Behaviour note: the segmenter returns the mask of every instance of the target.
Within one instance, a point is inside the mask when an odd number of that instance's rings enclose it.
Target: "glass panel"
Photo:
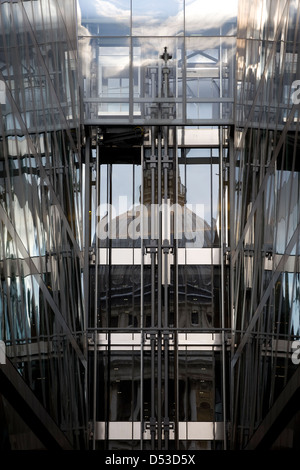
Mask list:
[[[299,196],[300,192],[299,177],[299,172],[285,171],[276,171],[277,183],[277,196],[275,241],[275,249],[276,253],[284,253],[286,247],[291,238],[296,230],[299,219]],[[295,246],[291,252],[291,254],[295,254],[297,247]]]
[[[211,40],[201,40],[197,39],[187,39],[186,48],[187,76],[187,97],[201,97],[214,98],[220,96],[220,54],[219,41]]]
[[[100,164],[100,207],[98,210],[99,220],[97,226],[97,235],[99,238],[99,246],[104,247],[112,246],[113,248],[120,247],[127,247],[140,246],[141,231],[140,222],[140,206],[141,174],[139,165],[121,164],[116,164],[110,165]],[[92,203],[94,208],[95,202]]]
[[[104,115],[111,116],[115,115],[126,116],[129,112],[130,74],[129,70],[130,58],[130,51],[129,42],[126,38],[120,39],[116,38],[108,39],[103,38],[95,39],[84,38],[78,42],[80,47],[83,73],[84,96],[87,101],[86,110],[86,118],[97,118]],[[94,97],[94,103],[89,99]],[[98,103],[102,100],[101,105]]]
[[[211,246],[211,164],[205,164],[186,165],[186,200],[185,223],[185,236],[187,239],[186,246],[197,247],[199,248]]]
[[[110,266],[99,266],[98,271],[98,301],[97,316],[98,326],[102,327],[135,328],[140,325],[140,266],[134,266],[130,265],[124,266]],[[91,300],[91,306],[90,310],[91,320],[91,324],[94,324],[94,316],[95,300],[92,294],[95,290],[95,269],[91,268],[90,284]],[[145,304],[148,302],[145,299]]]
[[[181,150],[180,149],[178,163],[180,188],[179,195],[179,203],[186,203],[185,218],[185,236],[179,239],[179,247],[186,246],[199,248],[204,247],[219,246],[219,213],[220,209],[219,204],[219,152],[217,148],[186,148]]]
[[[299,316],[300,308],[300,274],[295,272],[291,280],[290,295],[291,310],[290,315],[291,315],[290,320],[290,334],[296,336],[296,335],[300,336],[300,320]]]
[[[185,0],[185,21],[186,35],[218,36],[227,35],[232,35],[236,34],[236,28],[238,5],[238,0],[232,0],[224,2],[223,0],[214,0],[214,2],[203,2],[203,0]]]
[[[140,369],[139,362],[134,355],[118,353],[116,354],[111,354],[110,361],[110,415],[109,417],[110,421],[129,421],[127,420],[139,421],[140,404],[137,399],[140,386]]]
[[[183,40],[179,38],[166,38],[148,37],[146,38],[134,38],[133,43],[133,63],[135,114],[148,119],[155,118],[176,119],[182,116],[182,106],[181,102],[182,94],[182,87],[181,83],[182,79],[183,60]],[[162,69],[164,62],[160,56],[164,53],[165,47],[172,58],[167,62],[170,72],[168,76],[169,80],[169,86],[166,96],[162,90],[163,82],[163,76]],[[168,98],[166,102],[162,103],[161,96]],[[180,98],[179,103],[175,104],[177,98]],[[141,98],[143,103],[138,103]]]
[[[149,5],[146,3],[139,0],[132,0],[132,10],[133,36],[174,36],[183,35],[183,0],[164,0],[163,2],[159,0],[153,0]]]
[[[128,212],[132,208],[133,202],[133,165],[120,165],[114,164],[112,167],[112,203],[113,211],[112,218],[115,219],[112,224],[115,224],[116,234],[113,238],[116,239],[112,246],[132,246],[132,239],[128,234],[128,226],[131,221],[131,213]]]
[[[189,328],[197,326],[199,328],[210,328],[215,325],[214,320],[213,297],[213,290],[212,267],[208,266],[178,266],[178,328]],[[171,307],[172,305],[172,294],[171,297]],[[216,310],[217,312],[218,305],[216,305]]]
[[[130,0],[100,0],[96,2],[93,0],[79,0],[81,23],[82,26],[79,30],[79,34],[90,35],[113,36],[125,36],[130,34],[130,18],[131,14],[130,9]]]
[[[108,352],[99,353],[97,357],[97,384],[98,390],[101,390],[101,398],[98,402],[97,411],[97,421],[129,421],[127,420],[139,421],[140,417],[140,403],[139,399],[140,391],[140,360],[139,353],[128,353],[119,351],[107,353]],[[89,354],[89,367],[91,375],[93,377],[94,354]],[[90,403],[93,403],[92,394],[93,388],[91,385],[90,390]],[[92,416],[92,407],[90,407],[90,416]]]
[[[211,149],[209,148],[198,148],[200,149],[192,148],[187,148],[189,149],[185,149],[185,158],[186,160],[190,158],[196,159],[200,159],[205,158],[210,159],[211,157]]]
[[[220,225],[220,219],[219,221],[220,213],[220,196],[219,192],[220,178],[220,169],[219,164],[212,164],[211,171],[212,169],[212,243],[214,247],[219,247],[220,243],[219,237],[220,233],[219,229]]]
[[[233,98],[233,85],[232,64],[234,57],[234,41],[230,38],[186,38],[186,85],[187,107],[187,119],[217,119],[221,117],[229,117],[231,112],[231,104],[224,102],[220,108],[219,98]],[[207,102],[210,98],[212,102]]]
[[[214,421],[214,410],[215,406],[214,387],[214,377],[215,375],[213,358],[211,354],[205,353],[200,354],[195,352],[190,351],[188,352],[179,352],[179,421],[198,421],[207,422]]]

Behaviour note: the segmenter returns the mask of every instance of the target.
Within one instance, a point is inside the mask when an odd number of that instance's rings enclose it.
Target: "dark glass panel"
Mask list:
[[[212,268],[209,266],[178,266],[178,328],[190,328],[196,326],[192,321],[193,318],[198,320],[197,326],[200,328],[211,328],[214,324],[213,293],[213,287]],[[171,303],[173,289],[171,287]],[[218,311],[218,303],[216,306],[216,311]]]
[[[180,421],[214,421],[214,409],[215,405],[214,392],[214,369],[213,358],[211,354],[199,353],[190,351],[188,352],[179,352],[179,404]]]

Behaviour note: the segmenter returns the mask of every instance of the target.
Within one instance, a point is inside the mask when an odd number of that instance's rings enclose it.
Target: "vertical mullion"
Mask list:
[[[178,234],[178,218],[179,216],[182,223],[181,215],[176,212],[174,222],[173,250],[174,256],[173,272],[174,308],[174,325],[175,327],[173,335],[174,341],[174,383],[175,391],[174,389],[175,412],[175,449],[179,449],[179,373],[179,366],[178,343]],[[178,192],[179,180],[178,159],[177,136],[177,126],[174,129],[174,146],[173,150],[174,154],[174,164],[175,173],[174,177],[175,183],[174,192],[175,198],[174,202],[176,208],[178,203]]]
[[[141,221],[141,260],[140,283],[140,290],[141,294],[140,299],[140,332],[141,336],[140,363],[140,420],[141,424],[140,433],[140,449],[143,450],[144,419],[144,355],[144,291],[144,225],[144,213],[143,209],[144,205],[144,147],[142,144],[141,151],[141,209],[140,213]],[[148,218],[147,221],[148,224]]]
[[[97,416],[96,412],[97,408],[97,384],[98,366],[97,362],[98,338],[97,329],[98,321],[97,323],[98,311],[98,287],[99,253],[99,246],[97,232],[96,228],[95,237],[95,283],[94,306],[94,367],[93,374],[94,378],[93,399],[93,451],[96,447],[96,430]],[[99,146],[97,140],[96,145],[96,205],[95,218],[96,216],[95,226],[97,229],[97,221],[98,209],[100,201],[99,193],[100,191],[100,171]]]
[[[224,225],[224,183],[223,179],[224,175],[223,158],[223,129],[224,128],[220,127],[219,134],[219,147],[220,189],[221,199],[220,197],[221,205],[221,212],[220,216],[221,222],[221,286],[221,310],[222,344],[222,388],[223,412],[224,450],[228,449],[227,448],[226,419],[227,421],[226,404],[226,358],[225,360],[226,351],[225,340],[226,342],[225,333],[225,310],[224,306],[225,292],[225,278],[224,254],[225,249],[224,245],[225,241],[225,231],[226,229]]]
[[[130,26],[129,47],[130,51],[129,60],[129,123],[133,123],[134,119],[134,84],[133,63],[133,48],[132,27],[132,0],[130,0]]]

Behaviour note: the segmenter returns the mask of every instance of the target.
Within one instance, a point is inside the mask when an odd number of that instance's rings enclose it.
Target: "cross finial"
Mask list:
[[[168,60],[172,58],[172,55],[168,54],[167,49],[167,47],[164,47],[164,53],[159,57],[165,61],[166,64]]]

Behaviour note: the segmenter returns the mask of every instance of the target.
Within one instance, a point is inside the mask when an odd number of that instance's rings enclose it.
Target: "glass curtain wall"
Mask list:
[[[264,441],[259,427],[272,408],[277,410],[279,420],[278,400],[297,368],[292,359],[292,343],[299,338],[299,304],[297,291],[299,280],[299,169],[298,157],[299,145],[299,128],[298,107],[293,99],[294,82],[299,76],[299,30],[298,25],[300,6],[298,1],[272,1],[263,0],[252,3],[241,1],[239,5],[239,15],[237,49],[237,88],[235,150],[231,163],[231,170],[234,180],[231,197],[232,309],[232,325],[234,337],[232,355],[232,444],[235,449],[253,445],[252,437],[259,436]],[[285,435],[281,444],[288,448],[293,446],[294,436],[292,432],[289,437]]]
[[[208,6],[197,0],[154,2],[149,5],[134,0],[113,1],[80,1],[78,37],[81,66],[85,125],[91,131],[87,156],[91,164],[90,209],[89,257],[90,263],[89,292],[89,416],[91,428],[91,449],[151,449],[155,448],[206,449],[226,447],[225,377],[225,332],[228,327],[222,299],[226,299],[227,267],[223,261],[223,241],[227,244],[228,181],[227,169],[231,126],[233,122],[234,68],[236,33],[237,2]],[[172,211],[161,225],[153,206],[162,202],[173,209],[176,204],[182,212],[179,224]],[[166,236],[160,239],[155,237],[160,228]]]
[[[198,0],[155,1],[148,6],[136,0],[129,0],[102,2],[78,0],[80,5],[78,33],[81,62],[85,124],[137,124],[153,122],[161,122],[185,125],[213,121],[215,125],[232,121],[232,103],[234,91],[234,70],[232,66],[235,52],[237,1],[227,2],[226,6],[220,1],[214,2],[211,6]],[[165,47],[170,56],[169,87],[166,96],[162,94],[162,74],[163,62],[158,60]]]
[[[83,337],[84,324],[81,279],[82,222],[79,99],[76,29],[76,5],[70,0],[34,0],[30,1],[0,2],[1,33],[0,38],[0,115],[0,231],[0,262],[1,276],[0,299],[0,339],[5,342],[7,362],[0,370],[4,375],[11,364],[24,380],[24,392],[18,391],[24,399],[28,387],[67,438],[68,444],[76,448],[84,446],[86,441],[86,417],[83,385],[86,365]],[[24,419],[21,409],[4,387],[5,381],[2,376],[0,388],[7,422],[8,445],[13,449],[30,447],[30,417],[25,433],[21,434],[24,425],[15,427],[14,413]],[[47,442],[37,444],[47,448]]]
[[[191,206],[183,213],[182,224],[187,230],[178,240],[172,239],[173,253],[170,260],[168,285],[160,285],[158,264],[152,267],[150,250],[152,239],[147,231],[143,238],[139,229],[141,222],[141,201],[145,208],[149,207],[150,231],[152,214],[148,200],[147,181],[151,184],[149,170],[142,171],[142,165],[130,164],[101,164],[101,150],[99,156],[100,205],[105,209],[97,224],[104,230],[113,226],[113,238],[97,239],[97,232],[93,237],[93,260],[90,265],[89,308],[89,410],[91,422],[95,422],[94,448],[103,449],[152,448],[148,425],[151,421],[151,371],[156,374],[159,359],[156,349],[153,363],[151,357],[151,331],[158,328],[159,316],[159,295],[162,300],[162,311],[167,300],[167,316],[162,316],[161,325],[170,331],[169,352],[161,352],[162,378],[168,366],[168,376],[157,386],[163,398],[168,385],[168,415],[173,427],[168,448],[194,449],[207,448],[222,448],[223,437],[224,399],[222,363],[223,358],[221,334],[225,325],[222,320],[222,307],[220,245],[220,172],[219,148],[183,148],[178,149],[173,165],[182,160],[179,173],[186,184],[177,183],[180,193],[175,196],[173,190],[174,175],[169,176],[169,194],[173,205],[175,198],[186,202],[190,193]],[[105,211],[107,201],[119,200],[119,194],[128,195],[129,206],[114,206],[110,214]],[[195,190],[199,182],[192,176],[196,166],[204,175],[203,192]],[[138,236],[132,239],[129,234],[133,225],[137,228]],[[197,208],[198,202],[203,219],[191,209]],[[125,422],[131,425],[127,430],[119,425]],[[134,210],[132,204],[134,200],[138,201]],[[190,162],[186,154],[193,155]],[[194,431],[192,423],[198,424]],[[145,145],[144,156],[148,152]],[[96,337],[97,352],[94,347]],[[116,441],[114,435],[120,436]]]

